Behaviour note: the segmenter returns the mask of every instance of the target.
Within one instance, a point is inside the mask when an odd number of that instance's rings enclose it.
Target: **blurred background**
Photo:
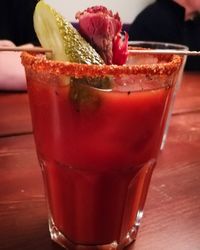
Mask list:
[[[112,10],[114,12],[119,12],[121,19],[123,23],[131,23],[137,14],[149,4],[155,1],[153,0],[89,0],[91,1],[85,0],[72,0],[74,1],[68,0],[46,0],[46,2],[50,4],[65,16],[68,21],[72,22],[76,22],[74,17],[76,12],[80,10],[83,10],[93,5],[104,5],[108,8]]]

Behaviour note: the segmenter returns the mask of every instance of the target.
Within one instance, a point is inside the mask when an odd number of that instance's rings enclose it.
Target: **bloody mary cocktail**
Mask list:
[[[155,166],[174,82],[181,63],[181,58],[177,56],[158,56],[157,64],[129,65],[118,66],[108,65],[88,65],[50,61],[41,55],[23,53],[22,58],[26,73],[36,148],[43,175],[49,211],[49,225],[52,239],[62,245],[74,249],[120,249],[135,239],[142,215],[145,201],[152,173]],[[91,82],[104,81],[109,88],[104,89],[91,86]]]

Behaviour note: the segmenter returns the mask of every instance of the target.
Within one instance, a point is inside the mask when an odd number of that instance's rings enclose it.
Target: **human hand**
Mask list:
[[[12,52],[2,51],[4,52],[0,52],[0,89],[3,90],[23,91],[26,90],[26,80],[24,68],[21,63],[21,57],[20,59],[21,52]],[[7,47],[15,47],[15,44],[8,40],[0,40],[0,46]],[[18,47],[30,48],[35,47],[31,44],[25,44]]]
[[[15,47],[15,45],[12,41],[8,40],[0,40],[0,46],[5,47]]]

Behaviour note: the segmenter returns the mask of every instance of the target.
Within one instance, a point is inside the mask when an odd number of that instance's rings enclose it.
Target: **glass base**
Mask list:
[[[76,244],[65,237],[57,228],[54,224],[52,220],[50,218],[49,223],[49,228],[51,239],[58,244],[66,249],[75,250],[121,250],[123,249],[130,244],[136,239],[136,235],[139,227],[139,222],[138,225],[133,227],[127,234],[125,238],[119,243],[115,241],[107,244],[101,245],[86,245]]]

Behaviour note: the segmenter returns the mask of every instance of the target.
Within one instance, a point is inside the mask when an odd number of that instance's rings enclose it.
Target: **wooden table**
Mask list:
[[[160,153],[158,163],[153,176],[145,208],[145,212],[136,242],[126,249],[135,250],[200,250],[200,73],[184,73],[183,82],[179,93],[176,100],[166,145],[164,151]],[[47,219],[47,213],[40,170],[35,153],[27,94],[25,93],[1,93],[0,96],[0,249],[7,250],[57,250],[62,249],[55,244],[51,242],[48,230]]]

